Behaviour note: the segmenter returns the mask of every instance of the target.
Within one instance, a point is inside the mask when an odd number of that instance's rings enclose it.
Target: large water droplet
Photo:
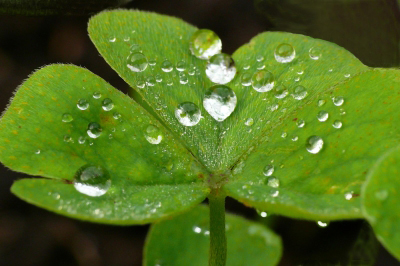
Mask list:
[[[342,127],[342,122],[339,120],[335,120],[332,125],[333,127],[338,129]]]
[[[320,122],[324,122],[328,120],[327,119],[329,118],[329,113],[325,111],[321,111],[317,114],[317,118]]]
[[[186,67],[186,63],[183,61],[179,61],[176,66],[176,70],[178,70],[180,72],[185,71]]]
[[[289,93],[287,89],[284,85],[281,84],[276,87],[275,86],[274,92],[275,90],[275,96],[277,99],[281,99],[285,98],[288,94]]]
[[[211,57],[211,58],[206,68],[206,74],[207,76],[212,82],[220,84],[225,84],[231,81],[234,77],[236,73],[236,69],[235,64],[233,60],[229,55],[222,53],[221,54],[217,54]]]
[[[252,77],[250,73],[243,73],[241,77],[241,83],[244,87],[245,85],[246,87],[251,85],[251,81]]]
[[[271,176],[274,172],[274,166],[272,165],[269,165],[265,166],[265,167],[263,171],[263,174],[266,176]]]
[[[341,96],[336,96],[338,97],[333,97],[332,100],[335,106],[342,106],[344,102],[344,98]]]
[[[203,105],[207,112],[216,120],[220,122],[226,119],[234,110],[236,106],[237,100],[236,96],[233,90],[228,87],[224,85],[215,85],[209,89],[206,93],[203,101]]]
[[[136,72],[141,72],[145,70],[147,68],[148,64],[147,58],[141,53],[140,52],[136,52],[129,55],[127,59],[127,66],[131,71]]]
[[[114,106],[114,104],[112,100],[108,98],[107,98],[103,100],[102,105],[103,110],[108,111],[112,110]]]
[[[312,47],[309,51],[309,55],[311,59],[316,60],[320,59],[322,55],[322,51],[320,47]]]
[[[92,138],[97,138],[101,135],[102,131],[102,130],[101,126],[97,123],[95,122],[91,122],[93,123],[89,123],[87,131],[88,136]]]
[[[278,188],[280,186],[280,182],[278,178],[274,176],[270,176],[266,181],[266,184],[271,187],[274,188]]]
[[[187,126],[193,126],[199,123],[199,122],[201,118],[201,112],[197,105],[191,102],[185,102],[180,104],[179,104],[175,111],[175,116],[182,125]]]
[[[100,96],[102,96],[100,92],[94,92],[93,94],[93,98],[98,99],[102,97]]]
[[[256,72],[252,77],[251,81],[253,89],[254,89],[259,92],[265,92],[269,91],[274,87],[275,81],[274,77],[272,73],[266,70],[263,70]]]
[[[220,39],[213,31],[206,29],[202,29],[197,31],[191,36],[189,47],[192,54],[201,59],[209,59],[214,55],[220,53],[222,48],[222,43]]]
[[[170,61],[166,59],[166,60],[163,61],[161,65],[161,69],[165,72],[171,72],[173,69],[173,65]]]
[[[300,85],[294,88],[294,91],[292,95],[294,99],[298,100],[302,100],[303,99],[307,96],[307,92],[306,88]]]
[[[303,128],[305,125],[305,121],[303,120],[299,120],[297,123],[298,128]]]
[[[321,137],[317,136],[314,135],[314,136],[309,137],[306,142],[306,147],[307,151],[313,154],[317,154],[318,153],[322,150],[324,143],[324,142]]]
[[[292,62],[296,55],[295,50],[292,45],[285,43],[281,43],[283,44],[278,45],[276,49],[275,50],[274,55],[277,62],[282,63],[287,63]]]
[[[160,143],[162,141],[163,137],[161,130],[157,127],[152,125],[149,125],[146,130],[145,135],[146,140],[150,143],[155,145]]]
[[[89,102],[88,104],[87,100],[83,99],[79,99],[77,103],[77,107],[81,110],[85,110],[89,108]]]
[[[96,197],[104,195],[107,192],[111,185],[110,175],[108,174],[107,170],[102,167],[98,166],[90,165],[85,165],[78,170],[74,178],[73,184],[76,190],[81,193],[89,196]]]
[[[64,113],[62,116],[62,122],[68,123],[74,120],[73,119],[73,118],[71,114],[69,113]]]

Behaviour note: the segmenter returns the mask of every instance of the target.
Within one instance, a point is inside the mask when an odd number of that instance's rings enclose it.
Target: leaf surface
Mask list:
[[[400,228],[399,224],[400,216],[398,209],[400,200],[398,195],[400,187],[398,179],[400,175],[400,147],[397,146],[384,154],[376,163],[370,171],[362,191],[363,213],[372,226],[379,240],[388,250],[392,254],[398,259],[400,260],[400,240],[398,232],[399,232]]]
[[[150,232],[146,241],[144,265],[197,265],[201,266],[207,264],[209,249],[209,208],[204,206],[200,205],[189,212],[168,220],[152,225]],[[227,253],[227,266],[244,265],[275,265],[279,262],[282,252],[282,246],[280,238],[267,228],[257,223],[251,222],[232,214],[226,214],[226,221]]]
[[[56,180],[22,180],[15,183],[12,189],[18,196],[34,204],[65,215],[82,219],[97,220],[103,222],[129,224],[149,222],[181,211],[200,202],[206,197],[208,190],[203,184],[202,179],[207,173],[189,152],[180,143],[174,142],[170,133],[140,106],[127,96],[113,88],[103,80],[85,69],[70,65],[51,65],[36,72],[20,86],[11,104],[1,118],[0,127],[0,159],[5,165],[13,170],[33,175],[38,175]],[[102,197],[92,197],[82,194],[75,190],[72,181],[78,169],[87,164],[97,165],[106,169],[111,177],[111,189]],[[89,132],[91,123],[97,123],[101,128],[98,137],[94,138]],[[99,217],[96,213],[99,209],[105,213]],[[111,100],[113,105],[104,105]],[[157,130],[149,133],[148,128]]]

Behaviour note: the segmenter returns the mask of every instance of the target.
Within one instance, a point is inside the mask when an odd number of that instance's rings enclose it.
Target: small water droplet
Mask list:
[[[201,118],[201,112],[197,105],[191,102],[185,102],[180,104],[179,104],[175,111],[175,116],[180,123],[185,126],[193,126],[199,123],[199,122]]]
[[[116,41],[116,37],[113,37],[109,39],[109,42],[115,42]]]
[[[388,195],[389,194],[387,190],[378,190],[380,191],[376,191],[375,194],[376,199],[381,200],[379,201],[383,201],[387,199]]]
[[[194,226],[193,229],[194,232],[198,234],[199,234],[203,231],[202,230],[199,226]]]
[[[247,126],[251,126],[255,123],[254,122],[253,118],[249,118],[245,121],[245,125]]]
[[[323,228],[327,227],[329,223],[327,222],[317,221],[318,226]]]
[[[292,45],[285,43],[281,43],[283,44],[278,45],[275,50],[274,52],[274,56],[277,62],[282,63],[287,63],[292,62],[296,55],[295,50]]]
[[[149,61],[148,59],[148,64],[153,67],[155,66],[157,62],[156,59],[150,59]]]
[[[113,109],[114,105],[113,101],[111,99],[107,98],[103,100],[102,105],[102,109],[106,111],[109,111]]]
[[[259,92],[266,92],[272,90],[275,84],[275,80],[273,74],[270,72],[266,70],[262,70],[257,72],[252,76],[251,82],[253,89],[254,89]]]
[[[332,125],[333,127],[338,129],[342,127],[342,122],[339,120],[335,120]]]
[[[266,181],[266,184],[271,187],[274,188],[278,188],[280,186],[280,182],[278,178],[274,176],[270,176]]]
[[[324,142],[321,137],[317,136],[314,135],[314,136],[309,137],[306,142],[306,147],[307,151],[313,154],[317,154],[318,153],[322,150],[324,143]]]
[[[317,114],[317,118],[320,122],[324,122],[328,120],[327,119],[329,118],[329,113],[325,111],[321,111]]]
[[[294,88],[294,91],[292,95],[294,99],[298,100],[302,100],[303,99],[307,96],[307,92],[306,88],[300,85],[299,85]]]
[[[129,36],[125,36],[127,37],[124,37],[124,41],[126,42],[130,41],[130,37]]]
[[[274,198],[279,196],[279,190],[276,190],[272,192],[271,194],[272,198],[273,196]]]
[[[248,65],[244,65],[243,68],[243,70],[248,70],[250,67],[250,65],[246,64]]]
[[[102,96],[100,92],[94,92],[93,94],[93,98],[98,99],[102,97],[100,96]]]
[[[213,31],[206,29],[200,29],[195,32],[191,37],[189,47],[192,54],[198,58],[203,59],[209,59],[214,55],[220,53],[222,48],[222,43],[220,39]]]
[[[309,57],[313,60],[318,60],[320,59],[322,55],[322,51],[320,47],[312,47],[309,51]]]
[[[322,107],[326,102],[325,100],[321,99],[319,101],[318,99],[317,105],[318,107]]]
[[[161,67],[162,71],[167,72],[171,72],[173,69],[173,65],[170,61],[166,59],[166,60],[163,61],[161,65]]]
[[[188,76],[187,78],[186,74],[182,73],[181,72],[179,76],[180,82],[180,84],[187,84],[188,82]]]
[[[247,86],[246,87],[251,85],[251,83],[252,77],[250,73],[243,73],[241,77],[241,83],[243,86]]]
[[[80,144],[84,144],[86,140],[86,137],[82,136],[81,135],[78,139],[78,143]]]
[[[69,113],[64,113],[62,116],[62,122],[68,123],[74,120],[73,119],[73,118],[71,114]]]
[[[132,44],[130,47],[130,53],[141,53],[142,51],[141,47],[139,46],[141,45],[136,44]]]
[[[144,80],[140,79],[139,78],[136,82],[136,86],[139,88],[143,89],[144,88],[146,84]]]
[[[298,140],[298,136],[293,136],[292,138],[292,142],[293,140],[294,142]]]
[[[157,127],[152,125],[149,125],[146,130],[145,135],[146,140],[150,143],[153,144],[157,145],[158,144],[162,141],[163,137],[161,130]]]
[[[349,74],[345,74],[344,77],[348,78],[352,75]]]
[[[151,75],[147,77],[146,80],[146,85],[150,87],[154,86],[156,82],[155,77]]]
[[[206,70],[206,74],[207,76],[212,82],[220,84],[225,84],[229,82],[234,78],[236,73],[236,69],[235,64],[233,60],[229,55],[222,53],[221,54],[217,54],[211,57],[209,62],[207,65]]]
[[[271,176],[274,172],[274,166],[270,164],[266,166],[265,167],[263,171],[263,174],[266,176]]]
[[[345,110],[342,108],[340,110],[340,115],[342,116],[346,114]]]
[[[41,150],[39,149],[35,151],[35,154],[40,154],[41,152]]]
[[[162,76],[159,74],[158,73],[155,77],[156,82],[162,82]]]
[[[113,118],[117,120],[121,118],[121,114],[117,112],[114,112],[113,114]]]
[[[100,166],[89,165],[85,165],[79,169],[75,175],[73,183],[76,190],[81,193],[90,196],[94,197],[98,197],[104,195],[108,190],[111,186],[111,181],[110,176],[107,171],[107,170]]]
[[[203,105],[207,112],[216,120],[220,122],[226,119],[234,110],[236,106],[237,100],[235,93],[232,89],[224,85],[216,85],[208,89],[203,100]]]
[[[341,96],[336,96],[338,97],[333,97],[332,100],[335,106],[342,106],[344,102],[344,98]]]
[[[77,107],[81,110],[85,110],[89,108],[89,102],[88,104],[87,100],[83,99],[79,99],[77,103]]]
[[[258,210],[256,210],[259,215],[263,218],[264,218],[268,216],[267,212]]]
[[[176,70],[178,70],[180,72],[185,71],[186,67],[186,63],[183,61],[179,61],[176,66]]]
[[[127,61],[127,66],[131,71],[136,72],[142,72],[146,69],[148,65],[148,61],[146,57],[141,53],[139,52],[135,52],[137,53],[132,53],[128,56]]]
[[[275,96],[277,99],[281,99],[285,98],[288,94],[289,93],[287,89],[284,85],[280,84],[281,85],[276,86],[274,90],[275,92]]]
[[[299,120],[297,123],[298,128],[303,128],[305,125],[305,121],[303,120]]]
[[[101,126],[97,123],[96,122],[93,122],[89,123],[87,131],[88,136],[92,138],[97,138],[101,135],[102,131],[102,130]]]
[[[69,135],[64,135],[64,139],[63,137],[64,142],[72,142],[73,141],[71,136]]]
[[[345,199],[347,200],[351,200],[353,197],[353,193],[355,192],[352,191],[350,192],[348,192],[344,194]]]

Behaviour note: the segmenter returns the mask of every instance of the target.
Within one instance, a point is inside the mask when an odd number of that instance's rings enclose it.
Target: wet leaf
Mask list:
[[[207,265],[208,254],[209,250],[209,211],[208,207],[200,205],[189,212],[168,220],[152,225],[151,229],[146,242],[144,265]],[[226,214],[226,220],[227,252],[227,266],[244,265],[277,265],[280,259],[282,252],[282,246],[280,238],[267,228],[261,225],[231,214]]]

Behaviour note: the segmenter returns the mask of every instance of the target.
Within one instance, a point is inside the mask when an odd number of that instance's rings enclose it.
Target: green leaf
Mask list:
[[[361,187],[372,164],[386,150],[399,142],[400,128],[400,108],[398,108],[400,82],[398,70],[375,69],[359,75],[347,81],[312,95],[304,101],[305,105],[288,115],[279,122],[271,121],[271,128],[264,139],[233,169],[234,176],[225,187],[228,195],[258,209],[281,214],[290,217],[328,221],[329,220],[359,218],[363,217],[360,210],[361,205],[359,196]],[[319,153],[313,154],[307,151],[306,147],[309,136],[319,136],[323,141],[323,146]],[[269,177],[263,174],[267,165],[274,166],[273,176],[279,180],[268,184]],[[327,121],[321,123],[317,118],[319,111],[326,111],[329,115]],[[341,106],[336,106],[331,97],[343,97],[344,101]],[[342,123],[341,128],[332,127],[336,119]],[[297,127],[300,120],[306,121],[304,127]],[[322,106],[317,106],[320,100],[326,101]]]
[[[87,70],[71,65],[51,65],[36,72],[20,86],[11,104],[1,119],[0,126],[0,159],[5,165],[13,170],[50,178],[49,180],[26,179],[16,182],[12,189],[17,196],[36,205],[61,214],[81,219],[107,223],[124,224],[147,223],[185,210],[199,203],[205,198],[209,191],[203,184],[202,177],[207,174],[188,151],[180,143],[174,142],[170,133],[140,106],[127,96],[113,88],[103,80]],[[102,197],[92,197],[79,193],[71,182],[79,168],[87,164],[104,167],[111,177],[111,189]],[[94,122],[101,126],[100,136],[94,139],[87,133],[89,125]],[[147,140],[149,128],[159,130],[154,137],[163,140],[158,144],[152,144]],[[88,103],[88,109],[82,110],[76,106],[83,99]],[[114,107],[110,110],[103,104],[110,98]]]
[[[399,236],[400,224],[399,226],[400,215],[398,209],[400,201],[398,196],[400,184],[398,180],[400,173],[400,146],[392,149],[379,158],[368,174],[368,176],[362,191],[362,202],[363,206],[362,210],[365,217],[371,224],[379,241],[385,246],[390,253],[400,260],[400,240]]]
[[[146,241],[144,265],[207,265],[210,238],[209,237],[209,208],[200,205],[189,212],[176,217],[170,220],[166,220],[152,225]],[[231,214],[226,214],[227,258],[227,266],[242,265],[275,265],[279,262],[282,252],[282,246],[280,238],[267,228],[261,225]]]

